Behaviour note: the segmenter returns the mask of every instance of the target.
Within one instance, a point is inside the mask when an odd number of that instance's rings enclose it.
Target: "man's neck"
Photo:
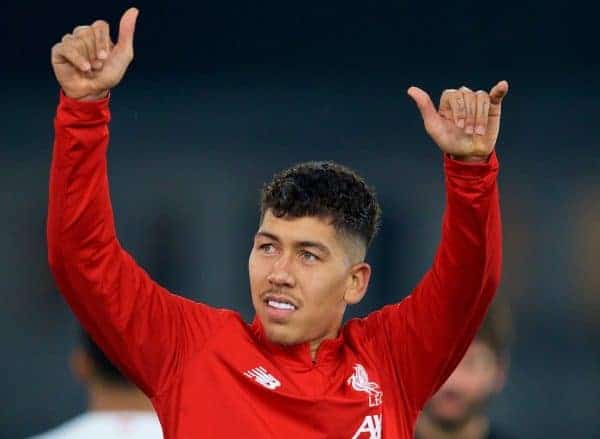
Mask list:
[[[318,350],[321,344],[324,340],[331,339],[335,339],[339,334],[340,329],[339,327],[336,329],[331,331],[318,339],[309,341],[309,346],[311,358],[313,362],[316,362],[316,358]]]
[[[153,409],[151,402],[143,393],[136,388],[130,387],[110,386],[95,384],[89,387],[88,396],[88,409],[91,411],[152,411]]]
[[[416,432],[417,439],[485,439],[489,432],[489,422],[487,418],[483,416],[475,416],[471,418],[460,427],[455,430],[449,431],[443,430],[428,417],[423,414],[417,425]]]

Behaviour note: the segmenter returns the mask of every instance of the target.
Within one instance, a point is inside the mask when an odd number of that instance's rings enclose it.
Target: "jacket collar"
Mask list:
[[[314,363],[310,353],[310,346],[308,342],[301,343],[293,345],[284,345],[273,342],[266,337],[263,324],[256,315],[251,325],[252,332],[260,347],[276,359],[276,361],[281,361],[295,367],[303,369],[317,367],[325,367],[338,364],[341,356],[341,353],[344,342],[343,331],[341,328],[336,338],[323,340],[318,348]]]

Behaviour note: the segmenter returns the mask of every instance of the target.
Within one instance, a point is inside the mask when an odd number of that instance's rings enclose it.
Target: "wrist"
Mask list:
[[[109,90],[104,90],[97,93],[95,93],[83,96],[73,96],[68,93],[63,89],[63,93],[70,98],[80,101],[85,102],[95,101],[104,99],[108,96],[109,92]]]
[[[491,154],[489,154],[485,156],[460,156],[449,154],[449,157],[453,160],[470,163],[484,163],[488,161]]]

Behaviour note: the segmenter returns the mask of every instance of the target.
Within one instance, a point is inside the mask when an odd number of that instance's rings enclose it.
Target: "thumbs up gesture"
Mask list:
[[[464,86],[459,89],[447,89],[442,93],[439,108],[436,109],[428,94],[420,88],[410,87],[407,92],[417,105],[423,119],[426,131],[443,152],[451,155],[457,159],[468,161],[485,161],[494,148],[499,134],[502,101],[510,88],[506,81],[501,81],[493,87],[489,93],[482,90],[475,92]]]
[[[133,40],[136,20],[139,12],[136,8],[130,8],[123,15],[120,21],[118,41],[114,45],[110,38],[109,26],[107,22],[99,20],[90,25],[84,26],[77,26],[72,33],[64,35],[61,41],[53,46],[51,52],[51,63],[56,77],[65,94],[70,97],[82,100],[92,100],[105,97],[110,89],[114,87],[120,82],[133,58]]]

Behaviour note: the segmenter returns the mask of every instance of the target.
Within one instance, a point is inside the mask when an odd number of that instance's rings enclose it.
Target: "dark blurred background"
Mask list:
[[[369,256],[376,270],[367,299],[350,313],[357,316],[406,295],[428,267],[438,240],[444,196],[440,153],[424,132],[419,115],[404,91],[411,85],[420,85],[436,99],[444,88],[488,89],[499,79],[508,79],[512,87],[504,105],[503,126],[498,146],[505,236],[504,280],[499,293],[511,300],[517,330],[508,386],[491,407],[494,421],[520,438],[598,438],[600,257],[600,177],[598,9],[593,2],[406,2],[402,1],[248,2],[222,0],[197,2],[139,1],[140,14],[136,35],[136,58],[122,84],[113,91],[110,160],[112,196],[121,242],[156,279],[173,291],[210,304],[235,308],[251,319],[246,262],[258,216],[258,189],[275,171],[302,160],[332,159],[354,167],[376,186],[384,209],[383,228]],[[105,18],[115,32],[120,15],[131,4],[119,2],[20,2],[4,3],[0,19],[0,78],[2,83],[0,146],[0,273],[3,291],[0,312],[0,344],[2,348],[0,438],[16,438],[51,427],[83,410],[85,393],[70,375],[67,356],[77,341],[77,323],[54,286],[46,261],[45,222],[53,118],[58,92],[49,61],[50,47],[75,26]]]

